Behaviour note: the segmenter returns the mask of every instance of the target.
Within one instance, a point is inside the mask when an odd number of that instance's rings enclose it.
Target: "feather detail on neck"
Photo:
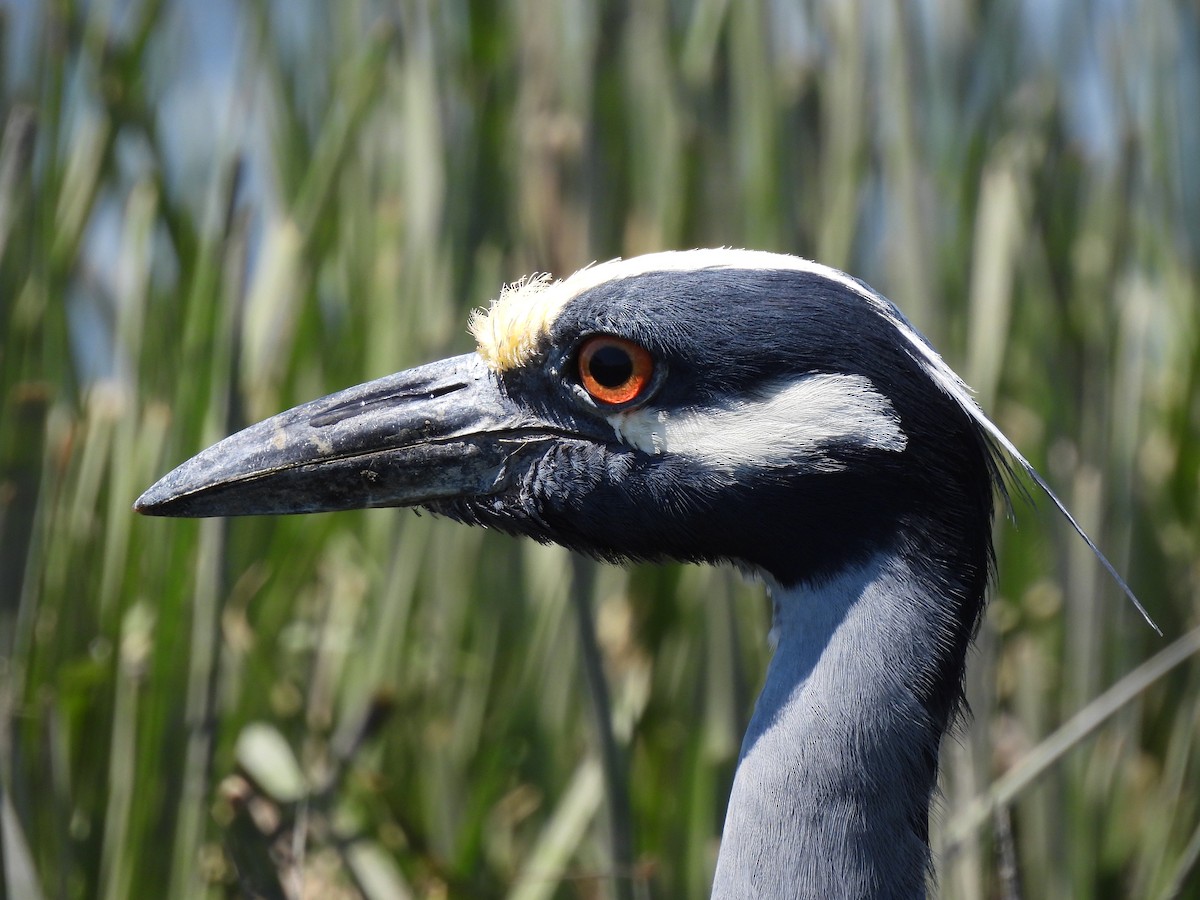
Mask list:
[[[931,579],[918,576],[902,556],[881,554],[822,583],[775,591],[777,647],[744,742],[729,804],[713,893],[713,897],[924,897],[929,874],[928,813],[936,782],[938,748],[948,717],[928,702],[929,667],[945,652],[947,640],[931,607],[942,603],[926,591]]]

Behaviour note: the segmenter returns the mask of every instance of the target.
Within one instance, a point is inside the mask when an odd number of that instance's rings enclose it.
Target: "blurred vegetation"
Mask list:
[[[1128,577],[1167,635],[1147,630],[1064,522],[1018,503],[1019,530],[999,524],[1000,579],[968,676],[973,715],[944,749],[944,798],[933,825],[944,897],[1200,897],[1200,669],[1195,660],[1200,567],[1200,15],[1194,3],[771,0],[271,2],[29,0],[0,8],[0,889],[8,897],[706,897],[738,743],[767,657],[762,590],[721,569],[615,568],[402,511],[222,522],[137,520],[129,505],[158,475],[234,428],[298,402],[469,346],[465,317],[520,275],[668,247],[748,245],[809,255],[862,276],[895,300],[934,341]]]

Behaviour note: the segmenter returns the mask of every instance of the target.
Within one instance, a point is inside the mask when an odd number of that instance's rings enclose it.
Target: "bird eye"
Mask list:
[[[578,371],[581,384],[591,397],[600,404],[609,405],[627,404],[639,398],[651,385],[654,372],[654,361],[650,353],[639,345],[625,339],[607,335],[595,335],[584,340],[578,351]]]

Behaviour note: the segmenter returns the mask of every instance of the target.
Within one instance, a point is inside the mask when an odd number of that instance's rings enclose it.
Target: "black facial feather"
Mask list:
[[[648,349],[668,373],[650,404],[662,410],[710,407],[804,375],[827,373],[864,376],[893,405],[908,444],[901,453],[848,445],[834,449],[843,470],[819,475],[778,466],[738,473],[736,480],[681,454],[652,455],[612,440],[560,440],[548,449],[536,443],[514,450],[514,470],[524,470],[506,495],[438,506],[438,512],[611,559],[729,561],[765,572],[784,586],[824,579],[885,549],[908,554],[936,580],[941,572],[953,572],[961,608],[932,611],[947,622],[947,643],[965,648],[976,627],[991,566],[991,526],[996,465],[989,442],[976,422],[933,380],[894,323],[860,294],[816,273],[789,270],[707,269],[647,273],[601,284],[572,298],[553,324],[536,361],[500,376],[511,395],[529,399],[544,416],[563,406],[580,415],[570,387],[574,347],[588,334],[607,333],[633,340]],[[582,411],[604,422],[599,411]],[[949,697],[933,705],[950,707]]]

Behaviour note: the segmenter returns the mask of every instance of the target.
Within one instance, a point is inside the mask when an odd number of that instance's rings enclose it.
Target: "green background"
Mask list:
[[[729,244],[798,253],[852,271],[892,298],[931,339],[1113,559],[1166,633],[1154,636],[1043,498],[997,525],[1000,577],[967,676],[973,711],[943,748],[942,797],[933,825],[941,895],[955,898],[1200,896],[1200,668],[1194,660],[1200,566],[1200,12],[1194,2],[868,2],[864,0],[245,2],[206,14],[203,2],[32,0],[0,7],[0,792],[1,887],[10,898],[262,896],[355,897],[706,897],[739,739],[764,669],[769,612],[761,590],[723,569],[600,566],[545,548],[399,510],[229,522],[141,520],[129,506],[156,477],[229,431],[300,401],[469,347],[466,316],[520,276],[663,248]]]

